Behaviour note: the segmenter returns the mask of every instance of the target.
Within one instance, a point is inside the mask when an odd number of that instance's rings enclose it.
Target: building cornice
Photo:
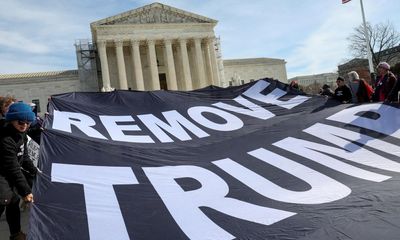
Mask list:
[[[66,70],[64,71],[59,71],[39,72],[29,73],[7,74],[0,74],[0,85],[15,84],[20,84],[35,83],[53,81],[56,79],[60,81],[68,80],[72,80],[74,79],[79,80],[78,71],[79,70]]]
[[[229,59],[223,60],[224,66],[240,65],[244,65],[249,64],[249,65],[260,64],[267,64],[271,65],[280,64],[284,64],[286,63],[285,60],[281,59],[267,58],[248,58],[246,59]]]

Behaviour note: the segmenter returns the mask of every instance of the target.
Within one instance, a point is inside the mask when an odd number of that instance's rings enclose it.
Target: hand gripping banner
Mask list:
[[[341,104],[324,97],[304,95],[275,80],[265,79],[237,87],[225,88],[206,88],[190,92],[170,91],[116,91],[104,93],[69,93],[53,96],[41,143],[39,165],[43,170],[34,187],[35,202],[31,213],[29,234],[31,239],[100,240],[191,239],[196,240],[263,239],[361,239],[365,240],[386,239],[397,239],[400,233],[400,110],[398,106],[375,103],[361,105]]]

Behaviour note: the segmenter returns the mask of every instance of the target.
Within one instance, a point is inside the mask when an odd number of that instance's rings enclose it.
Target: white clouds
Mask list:
[[[309,36],[301,41],[301,44],[293,50],[292,54],[288,56],[287,61],[288,73],[289,77],[295,77],[293,73],[301,75],[318,74],[316,73],[332,72],[337,69],[337,65],[343,58],[347,58],[349,57],[347,37],[354,27],[359,24],[360,17],[356,14],[354,14],[354,7],[344,7],[339,5],[332,8],[321,23],[319,27],[309,32]]]
[[[9,31],[4,31],[0,30],[0,47],[3,48],[12,49],[25,52],[32,53],[39,53],[43,54],[49,52],[49,48],[43,43],[31,41],[29,37],[21,35],[21,33]]]
[[[20,0],[18,1],[3,1],[0,10],[0,73],[19,73],[30,72],[53,71],[76,68],[75,49],[73,45],[76,38],[90,37],[90,29],[86,19],[91,15],[82,12],[82,9],[77,8],[72,11],[68,8],[78,5],[71,2],[65,1],[68,5],[64,6],[56,1],[47,1],[45,0],[38,2]]]
[[[359,1],[352,1],[344,5],[336,5],[329,9],[329,12],[321,23],[319,27],[310,31],[308,37],[300,40],[300,45],[293,49],[292,53],[287,56],[287,62],[288,76],[290,77],[337,71],[337,64],[343,63],[343,59],[352,59],[351,54],[348,48],[348,44],[347,38],[353,31],[355,27],[359,26],[362,22],[361,10]],[[382,7],[385,2],[380,2],[378,7],[370,1],[364,1],[364,7],[366,11],[368,21],[374,24],[388,20],[396,23],[399,19],[398,15],[390,15],[389,12],[394,6],[388,8]]]
[[[21,73],[38,72],[57,71],[73,69],[76,67],[65,67],[61,64],[54,64],[54,59],[50,58],[46,58],[39,62],[30,61],[25,56],[25,61],[21,61],[21,58],[11,56],[7,57],[0,55],[0,74],[12,74]]]
[[[42,5],[28,1],[24,3],[20,1],[7,1],[2,7],[0,11],[0,19],[11,24],[16,27],[8,26],[16,31],[24,31],[29,33],[48,34],[63,32],[76,32],[76,30],[88,26],[83,26],[77,25],[77,20],[82,18],[78,14],[74,13],[71,14],[64,9],[56,9],[51,3],[47,4],[47,2],[43,0]],[[3,27],[7,27],[5,24]]]

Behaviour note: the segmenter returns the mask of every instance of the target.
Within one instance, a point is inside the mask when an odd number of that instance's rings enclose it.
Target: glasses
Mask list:
[[[28,121],[18,121],[18,125],[24,126],[25,125],[29,125],[32,123]]]

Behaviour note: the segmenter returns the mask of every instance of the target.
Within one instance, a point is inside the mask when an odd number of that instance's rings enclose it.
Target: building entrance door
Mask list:
[[[159,77],[160,89],[164,90],[168,90],[167,82],[166,79],[166,75],[165,73],[161,73],[160,75],[159,73]]]

